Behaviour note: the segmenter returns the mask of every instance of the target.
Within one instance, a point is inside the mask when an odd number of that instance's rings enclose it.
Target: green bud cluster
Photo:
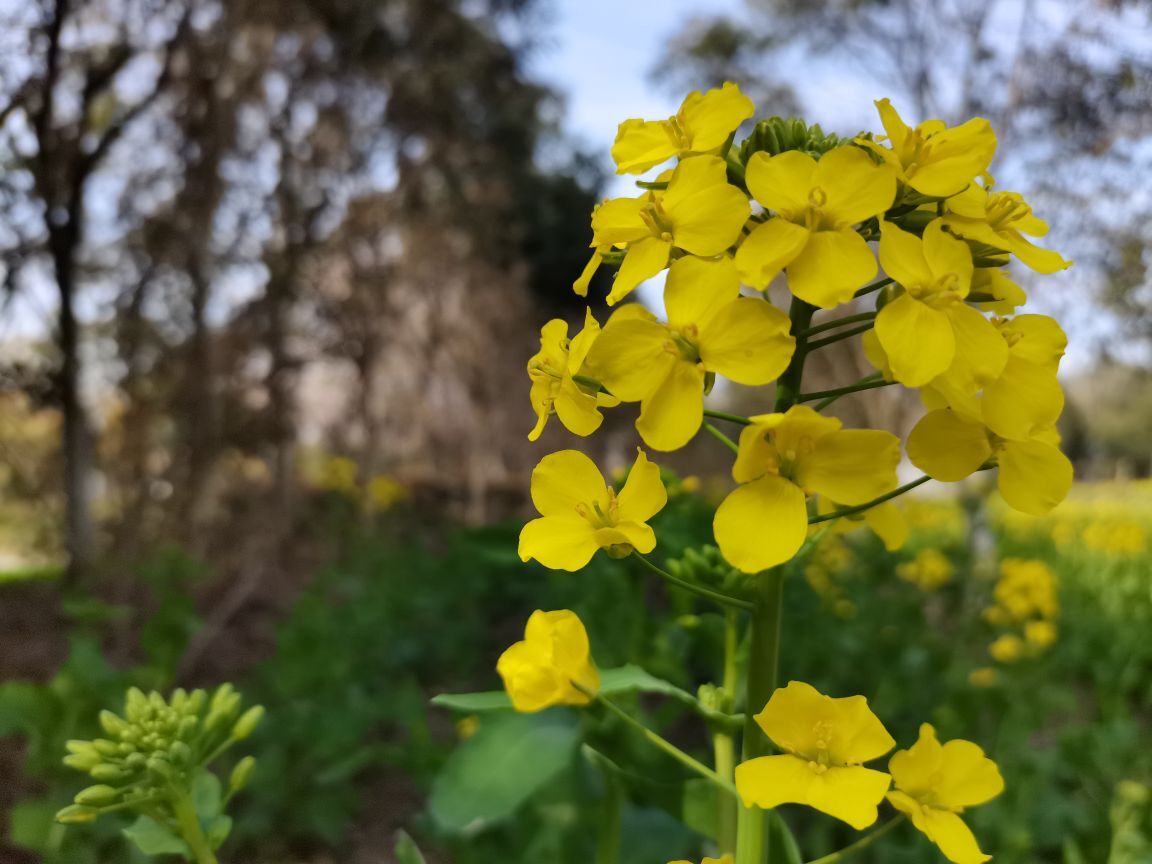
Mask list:
[[[686,581],[715,588],[725,593],[737,595],[742,593],[748,582],[749,576],[732,567],[723,557],[717,547],[710,545],[705,545],[698,548],[687,548],[679,559],[668,559],[665,566],[670,574]]]
[[[74,797],[74,804],[58,812],[56,819],[64,823],[92,822],[103,811],[125,809],[164,813],[167,803],[187,793],[198,774],[230,746],[250,736],[262,718],[265,709],[256,705],[241,714],[241,697],[230,684],[223,684],[210,695],[206,690],[176,690],[167,700],[158,692],[145,693],[135,687],[128,690],[123,717],[105,709],[98,718],[106,737],[89,740],[72,740],[65,743],[69,754],[62,760],[66,766],[88,773],[97,783],[82,790]],[[229,791],[232,795],[246,784],[255,762],[247,756],[233,771]]]
[[[757,123],[752,132],[740,147],[741,161],[746,165],[751,155],[756,152],[766,152],[774,156],[786,151],[796,150],[818,159],[821,155],[843,143],[837,135],[824,132],[818,124],[808,125],[802,120],[794,117],[786,119],[776,116]]]

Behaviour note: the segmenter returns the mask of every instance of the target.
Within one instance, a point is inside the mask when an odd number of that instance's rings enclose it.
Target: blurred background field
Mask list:
[[[651,864],[700,855],[709,810],[696,785],[606,717],[469,715],[429,704],[434,694],[495,688],[494,661],[534,608],[574,608],[588,624],[601,666],[635,663],[689,691],[718,675],[723,620],[708,607],[602,555],[581,574],[550,573],[515,556],[531,465],[552,449],[583,446],[609,469],[628,463],[638,441],[627,410],[613,411],[595,440],[579,441],[554,426],[533,446],[524,366],[546,319],[584,316],[569,286],[586,261],[589,210],[605,194],[630,194],[606,158],[617,121],[671,115],[686,91],[737,80],[765,115],[798,113],[842,134],[878,128],[870,100],[889,95],[907,118],[990,116],[1003,144],[996,180],[1023,193],[1053,227],[1045,242],[1077,261],[1071,272],[1031,285],[1029,311],[1058,313],[1070,333],[1062,436],[1081,479],[1068,501],[1042,520],[1007,512],[987,482],[926,486],[904,505],[912,536],[892,553],[865,529],[827,533],[789,571],[782,673],[836,694],[866,693],[899,740],[910,741],[921,718],[984,745],[1008,778],[1006,794],[971,817],[982,844],[1006,864],[1150,864],[1152,856],[1152,252],[1152,3],[1134,0],[908,0],[580,3],[563,0],[0,0],[0,864],[136,863],[114,819],[66,831],[50,819],[85,782],[60,765],[64,740],[91,736],[99,709],[118,708],[127,685],[164,689],[230,681],[270,713],[252,745],[260,770],[238,803],[224,860],[265,864],[391,863],[399,830],[414,836],[430,862],[588,862],[594,854],[593,821],[606,793],[580,744],[580,721],[603,754],[646,767],[625,813],[626,862]],[[655,523],[664,560],[710,539],[711,510],[726,488],[727,453],[706,439],[665,460],[673,503]],[[845,422],[907,432],[921,406],[883,390],[836,403]],[[632,705],[684,747],[704,754],[709,743],[674,701],[646,696]],[[810,364],[809,390],[844,385],[868,370],[858,350],[839,345]],[[812,856],[834,850],[850,835],[798,808],[782,810]],[[909,864],[935,854],[904,829],[857,860]],[[770,403],[770,389],[743,403],[720,387],[714,407],[751,413]],[[603,320],[605,285],[596,285],[592,308]]]

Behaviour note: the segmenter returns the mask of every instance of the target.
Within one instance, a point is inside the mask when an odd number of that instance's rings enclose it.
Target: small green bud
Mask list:
[[[224,683],[217,688],[213,695],[209,708],[210,712],[214,712],[222,711],[225,705],[232,703],[232,698],[235,692],[234,687],[229,683]]]
[[[193,754],[191,748],[185,743],[181,741],[175,741],[168,749],[169,756],[173,763],[182,766],[188,766],[192,763]]]
[[[169,701],[171,707],[175,713],[182,714],[188,701],[188,693],[182,688],[178,688],[173,693]]]
[[[255,767],[256,761],[252,756],[246,756],[238,762],[232,771],[230,777],[228,790],[229,794],[234,794],[240,791],[247,786]]]
[[[80,824],[93,822],[97,817],[99,811],[92,807],[77,805],[74,804],[64,808],[57,813],[55,817],[56,821],[65,824]]]
[[[67,755],[63,760],[63,764],[68,767],[81,771],[87,772],[91,771],[97,766],[102,764],[100,755],[94,751],[90,753],[75,753]]]
[[[188,701],[184,707],[184,713],[188,715],[198,715],[203,708],[207,697],[206,691],[202,689],[197,689],[190,694]]]
[[[143,719],[148,706],[148,700],[142,691],[135,687],[131,687],[127,693],[125,714],[128,720],[133,722],[137,722]]]
[[[74,802],[79,805],[102,806],[113,803],[120,796],[120,791],[108,785],[94,785],[81,790],[74,798]]]
[[[173,778],[175,774],[173,767],[168,761],[158,756],[154,756],[148,760],[147,765],[148,771],[152,774],[164,780],[169,780]]]
[[[182,740],[188,740],[194,736],[199,726],[199,720],[198,716],[185,716],[180,721],[177,728],[175,737]]]
[[[252,707],[241,716],[232,729],[231,738],[235,741],[240,741],[249,737],[263,718],[265,710],[262,706],[257,705]]]
[[[130,777],[131,773],[116,765],[105,763],[94,766],[89,772],[94,779],[107,783],[113,783],[122,782]]]
[[[98,753],[106,757],[113,757],[120,754],[119,747],[119,742],[115,742],[105,739],[97,739],[92,742],[93,746]]]
[[[99,722],[105,733],[111,736],[118,736],[124,731],[129,728],[129,724],[113,712],[106,710],[102,710],[99,715]]]

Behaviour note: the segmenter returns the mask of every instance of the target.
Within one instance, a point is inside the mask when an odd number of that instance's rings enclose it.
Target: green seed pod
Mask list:
[[[99,811],[92,807],[77,805],[71,805],[64,808],[57,813],[55,817],[56,821],[65,824],[78,824],[91,823],[97,818]]]
[[[256,761],[252,756],[246,756],[238,762],[232,771],[230,777],[228,790],[228,794],[234,794],[240,791],[247,786],[255,767]]]
[[[88,772],[92,770],[97,766],[101,764],[101,758],[99,754],[94,751],[87,753],[75,753],[67,755],[63,760],[63,764],[68,767],[81,771]]]
[[[251,708],[242,715],[234,726],[231,733],[231,737],[233,741],[240,741],[249,737],[264,716],[265,710],[262,706],[257,705]]]
[[[110,786],[101,784],[88,787],[80,791],[74,798],[74,802],[79,805],[98,806],[103,806],[113,803],[120,795],[120,791]]]

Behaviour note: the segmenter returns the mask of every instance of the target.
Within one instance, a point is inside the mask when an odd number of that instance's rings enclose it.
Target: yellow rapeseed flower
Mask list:
[[[983,118],[973,118],[957,127],[948,127],[939,119],[928,120],[914,127],[908,127],[887,98],[875,102],[891,149],[871,145],[871,149],[893,164],[899,171],[899,180],[924,195],[934,197],[947,197],[960,192],[976,178],[987,171],[997,148],[997,139],[989,121]],[[871,143],[862,138],[861,143]]]
[[[990,191],[973,182],[964,191],[948,200],[944,223],[952,232],[963,238],[1014,254],[1025,265],[1039,273],[1050,274],[1070,267],[1072,262],[1065,260],[1058,252],[1037,247],[1023,236],[1042,237],[1048,233],[1048,224],[1034,215],[1031,208],[1019,193]]]
[[[1036,620],[1025,623],[1024,638],[1027,644],[1038,651],[1043,651],[1050,647],[1056,642],[1058,635],[1058,628],[1053,622],[1046,620]]]
[[[909,749],[896,751],[888,765],[895,788],[886,797],[895,808],[908,815],[914,826],[928,837],[953,864],[981,864],[991,857],[981,852],[974,836],[959,815],[967,808],[987,802],[1003,791],[1004,783],[996,763],[987,757],[979,746],[969,741],[958,739],[940,743],[932,725],[922,724],[917,742]]]
[[[641,450],[619,495],[606,483],[600,471],[588,456],[576,450],[565,450],[545,456],[533,471],[531,479],[531,497],[541,517],[528,522],[521,531],[518,552],[522,561],[535,559],[548,568],[575,571],[585,566],[599,548],[618,556],[630,554],[634,549],[643,553],[651,552],[656,544],[655,534],[646,522],[665,506],[668,497],[657,466],[649,461]]]
[[[1014,509],[1033,515],[1042,515],[1050,511],[1064,499],[1071,487],[1073,476],[1072,465],[1057,445],[1055,430],[1041,430],[1023,440],[1007,440],[992,432],[982,419],[947,408],[930,411],[915,425],[907,441],[908,455],[913,464],[935,479],[953,483],[968,477],[994,456],[999,467],[998,488],[1005,501]]]
[[[900,451],[899,438],[881,430],[844,430],[839,419],[824,417],[806,406],[797,405],[782,413],[754,416],[741,433],[738,454],[732,469],[733,479],[742,484],[724,499],[714,517],[714,534],[721,552],[732,565],[745,572],[757,572],[789,560],[802,545],[807,533],[806,494],[815,493],[849,506],[861,505],[895,488]]]
[[[617,167],[617,174],[641,173],[672,158],[717,152],[733,132],[754,113],[754,105],[734,83],[726,82],[722,87],[709,90],[705,93],[694,91],[685,98],[676,115],[664,120],[629,119],[621,123],[611,152]]]
[[[591,435],[602,423],[601,407],[611,407],[619,403],[618,399],[601,391],[594,381],[587,379],[586,361],[589,351],[600,333],[600,327],[590,310],[586,310],[585,324],[582,330],[569,341],[567,323],[561,319],[552,319],[541,330],[540,351],[528,361],[528,374],[531,381],[530,400],[538,421],[527,437],[532,442],[539,438],[551,414],[555,414],[569,431],[581,436]]]
[[[786,267],[789,287],[795,296],[824,309],[844,303],[877,272],[877,262],[869,246],[853,226],[885,211],[893,202],[896,190],[895,170],[889,164],[876,164],[866,151],[854,146],[843,146],[825,153],[818,161],[800,151],[786,151],[774,156],[758,151],[749,160],[746,173],[747,186],[757,201],[777,215],[755,228],[737,250],[736,264],[745,283],[762,291]]]
[[[656,275],[667,267],[673,247],[704,258],[720,255],[736,242],[750,213],[750,204],[742,191],[728,184],[726,162],[715,156],[695,156],[682,161],[669,175],[667,190],[653,191],[636,198],[607,199],[593,211],[592,217],[593,245],[596,249],[588,266],[573,287],[580,296],[586,296],[589,282],[604,252],[615,246],[624,248],[624,258],[607,299],[609,306],[617,303],[644,281]]]
[[[843,516],[831,522],[831,530],[835,533],[848,533],[856,530],[863,526],[869,528],[882,542],[887,551],[895,551],[901,548],[907,540],[910,532],[909,526],[902,510],[893,502],[885,502],[861,512]],[[822,496],[817,499],[817,513],[822,516],[840,509],[842,505]],[[815,526],[817,531],[824,526]]]
[[[533,712],[557,705],[586,705],[592,698],[574,686],[574,682],[593,694],[600,689],[599,674],[591,658],[588,636],[581,619],[571,610],[545,611],[537,610],[530,616],[525,629],[525,639],[510,646],[498,660],[497,669],[515,709],[521,712]]]
[[[971,686],[982,689],[994,686],[998,679],[999,673],[994,667],[980,667],[971,671],[968,676],[968,681]]]
[[[786,315],[761,298],[741,297],[738,277],[730,258],[713,260],[685,257],[672,263],[664,293],[667,323],[662,323],[636,303],[622,308],[611,317],[594,349],[592,360],[608,390],[621,400],[642,402],[637,428],[645,442],[654,449],[665,451],[683,447],[698,431],[702,421],[706,374],[713,373],[745,385],[764,385],[776,379],[787,367],[795,346]]]
[[[890,776],[862,765],[886,754],[896,743],[869,708],[865,696],[834,698],[822,694],[806,683],[794,681],[776,690],[762,712],[754,720],[783,753],[753,759],[736,766],[735,777],[736,787],[745,805],[770,809],[785,803],[801,803],[844,821],[859,830],[874,823],[878,814],[877,807],[890,787]]]
[[[955,569],[949,558],[935,548],[929,547],[919,551],[913,560],[899,564],[896,569],[898,578],[915,585],[927,592],[932,592],[946,584],[952,579]]]
[[[894,279],[903,291],[880,310],[875,323],[875,332],[895,379],[909,387],[920,387],[948,370],[958,358],[972,368],[973,389],[1000,374],[1007,360],[1008,348],[993,325],[978,311],[964,302],[970,291],[973,269],[971,253],[966,244],[943,231],[942,220],[935,220],[927,226],[921,239],[888,222],[881,222],[880,260],[887,274]]]
[[[1008,664],[1014,663],[1023,656],[1025,647],[1023,640],[1015,634],[1002,634],[989,645],[989,653],[997,662]]]

